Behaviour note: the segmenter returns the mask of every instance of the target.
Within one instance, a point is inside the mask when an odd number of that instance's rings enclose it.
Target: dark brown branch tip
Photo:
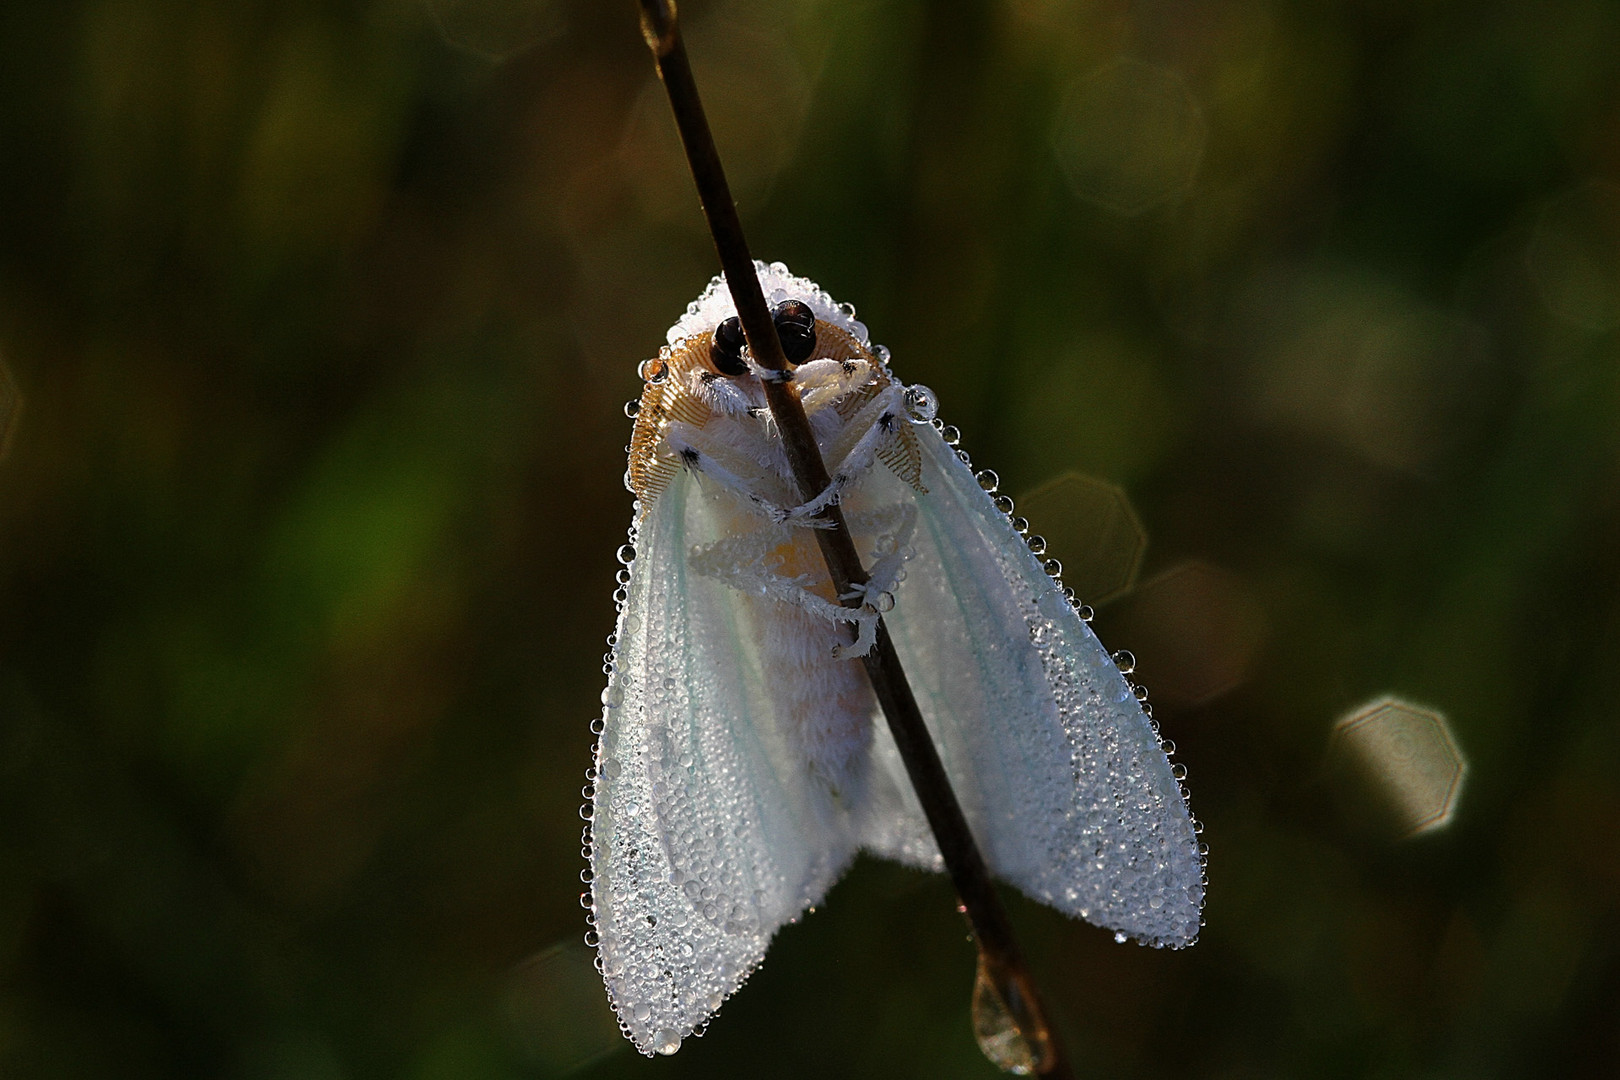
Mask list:
[[[665,57],[674,49],[677,39],[677,22],[678,16],[674,0],[640,0],[641,12],[641,27],[643,38],[656,57]]]

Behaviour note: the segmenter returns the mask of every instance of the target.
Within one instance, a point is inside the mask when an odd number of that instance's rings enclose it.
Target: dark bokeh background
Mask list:
[[[0,471],[0,1074],[8,1077],[455,1078],[690,1076],[992,1076],[968,1029],[972,953],[944,881],[863,860],[817,914],[780,935],[766,964],[700,1042],[648,1063],[617,1039],[582,945],[578,806],[629,499],[620,482],[637,366],[716,267],[629,2],[25,0],[0,6],[0,411],[13,418]],[[1145,951],[1015,898],[1012,911],[1085,1076],[1610,1076],[1620,1055],[1620,734],[1620,6],[1596,0],[1526,3],[691,0],[689,38],[754,246],[856,304],[904,378],[932,385],[968,447],[1016,495],[1069,470],[1121,486],[1147,536],[1138,585],[1099,611],[1103,639],[1136,650],[1212,847],[1206,933],[1191,952]],[[1330,767],[1334,720],[1387,693],[1441,712],[1470,769],[1449,826],[1402,840],[1370,810],[1378,789]]]

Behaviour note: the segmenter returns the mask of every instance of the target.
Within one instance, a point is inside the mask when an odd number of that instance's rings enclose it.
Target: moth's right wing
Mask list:
[[[1203,894],[1202,862],[1193,822],[1156,733],[1121,672],[968,468],[935,430],[918,425],[927,493],[916,492],[883,469],[873,469],[869,496],[878,502],[909,498],[919,507],[914,550],[887,624],[963,807],[993,871],[1033,897],[1067,913],[1156,945],[1184,946],[1197,937]],[[920,833],[919,811],[900,774],[892,741],[881,727],[874,751],[888,795],[864,830],[867,847],[913,864],[938,865],[938,854]]]
[[[765,691],[755,620],[762,602],[692,568],[687,554],[697,545],[718,539],[717,499],[684,470],[660,493],[634,531],[635,554],[619,617],[596,765],[591,831],[591,895],[602,970],[611,1000],[628,1037],[642,1052],[672,1052],[682,1038],[703,1024],[761,960],[774,931],[819,899],[853,856],[853,840],[829,829],[812,801],[808,768],[786,752]]]

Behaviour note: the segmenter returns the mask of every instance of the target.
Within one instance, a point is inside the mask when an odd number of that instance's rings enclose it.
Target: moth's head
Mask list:
[[[777,303],[772,310],[772,318],[786,359],[793,366],[811,359],[816,352],[818,343],[817,320],[810,306],[804,300],[788,299]],[[708,352],[709,364],[721,375],[740,376],[749,372],[744,355],[747,343],[738,317],[734,315],[723,319],[713,331]]]
[[[793,275],[782,263],[754,263],[788,362],[794,365],[821,358],[871,358],[867,328],[855,319],[854,307],[837,303],[813,281]],[[672,349],[692,349],[719,376],[747,375],[746,343],[724,275],[716,276],[667,334]]]

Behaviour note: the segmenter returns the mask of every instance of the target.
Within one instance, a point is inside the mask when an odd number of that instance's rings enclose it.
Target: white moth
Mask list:
[[[1008,517],[1011,504],[987,491],[935,417],[931,393],[899,383],[851,309],[778,263],[757,270],[834,486],[803,506],[741,334],[723,278],[716,278],[668,333],[668,347],[644,366],[626,479],[637,500],[621,584],[587,817],[588,906],[607,992],[625,1033],[642,1053],[673,1053],[760,964],[774,931],[819,902],[861,849],[932,871],[943,866],[860,664],[881,611],[973,831],[993,872],[1038,901],[1151,946],[1183,947],[1196,939],[1205,889],[1195,824],[1157,732],[1132,686]],[[814,511],[837,499],[872,578],[858,610],[838,603],[811,531]]]

